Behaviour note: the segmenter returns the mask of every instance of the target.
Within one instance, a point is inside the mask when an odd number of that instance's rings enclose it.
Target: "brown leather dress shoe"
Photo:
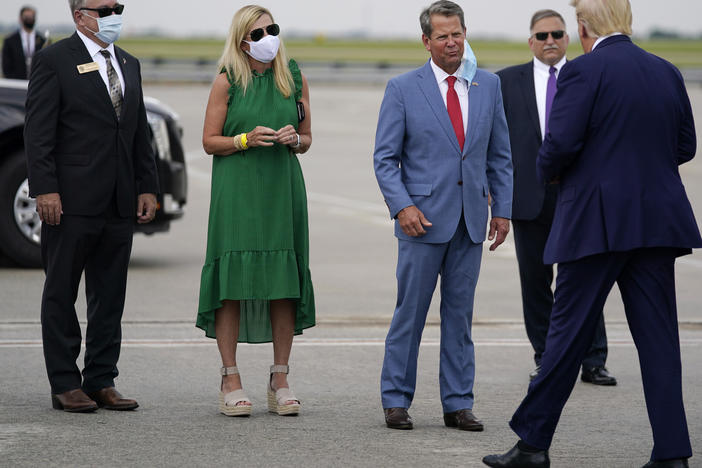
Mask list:
[[[139,406],[136,400],[124,398],[114,387],[107,387],[95,392],[90,392],[89,396],[94,399],[98,406],[105,409],[112,410],[122,411],[135,409]]]
[[[411,417],[410,417],[406,408],[397,407],[395,408],[388,408],[384,409],[385,418],[386,424],[388,428],[405,430],[409,430],[413,429],[413,421]]]
[[[91,399],[80,389],[75,389],[59,394],[51,394],[52,406],[55,409],[62,410],[68,412],[78,412],[82,413],[87,412],[92,412],[98,409],[96,402]]]
[[[472,431],[484,431],[484,424],[474,416],[471,409],[462,409],[455,412],[448,413],[444,413],[444,422],[447,427],[456,427],[461,430]]]

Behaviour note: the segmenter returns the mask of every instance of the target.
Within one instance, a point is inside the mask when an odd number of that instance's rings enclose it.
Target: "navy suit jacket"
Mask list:
[[[536,170],[536,157],[542,143],[542,137],[534,87],[533,60],[527,63],[510,67],[496,72],[500,79],[505,112],[509,129],[514,175],[512,213],[512,219],[519,220],[534,220],[541,211],[545,195],[545,185],[537,179]]]
[[[544,253],[544,263],[561,263],[600,253],[652,247],[680,248],[682,253],[689,253],[691,248],[702,246],[702,239],[679,174],[678,165],[691,160],[696,152],[696,138],[691,105],[680,73],[673,65],[639,48],[625,34],[604,39],[592,52],[568,62],[559,74],[558,89],[550,114],[549,131],[537,158],[537,173],[543,183],[560,177],[560,187],[553,225]]]
[[[511,218],[512,168],[508,134],[498,77],[479,68],[469,88],[468,122],[464,149],[460,148],[429,61],[422,67],[391,79],[388,83],[380,110],[375,143],[374,160],[375,174],[392,218],[405,208],[415,204],[432,224],[424,236],[414,238],[407,236],[396,221],[395,234],[399,239],[427,243],[442,243],[450,241],[463,215],[471,241],[478,244],[485,240],[488,211],[488,192],[492,197],[491,213],[493,217]]]

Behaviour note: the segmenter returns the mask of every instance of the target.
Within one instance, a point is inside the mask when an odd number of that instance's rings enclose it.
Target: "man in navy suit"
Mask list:
[[[638,351],[645,397],[655,444],[646,467],[688,467],[687,460],[692,454],[682,397],[681,361],[675,296],[674,259],[702,246],[702,240],[677,167],[695,157],[696,138],[690,102],[680,72],[669,63],[635,46],[631,41],[631,8],[628,0],[574,0],[582,46],[586,54],[566,64],[561,71],[549,123],[549,131],[537,159],[537,172],[542,181],[560,181],[553,226],[544,253],[545,263],[559,263],[554,306],[540,373],[531,383],[527,394],[509,424],[521,440],[507,454],[486,456],[482,461],[493,467],[549,467],[548,450],[559,419],[577,378],[578,368],[591,343],[603,305],[615,282],[620,289],[630,330]]]
[[[497,72],[501,82],[505,112],[509,128],[514,170],[514,190],[512,210],[512,223],[521,284],[523,312],[527,335],[534,350],[535,370],[529,374],[531,380],[538,374],[545,345],[553,302],[552,286],[554,275],[553,265],[544,265],[543,253],[553,220],[558,185],[539,183],[536,173],[536,157],[546,133],[548,118],[559,72],[566,61],[566,53],[569,41],[564,19],[557,11],[547,9],[538,11],[532,16],[528,44],[534,55],[533,60],[528,63],[507,68]],[[594,340],[582,363],[582,380],[597,385],[616,385],[616,379],[606,371],[607,343],[604,319],[602,316],[598,323]]]
[[[441,274],[441,307],[440,389],[445,426],[480,432],[484,426],[473,413],[474,352],[471,331],[474,293],[479,271],[488,218],[488,193],[492,199],[489,239],[494,241],[491,251],[503,242],[509,230],[512,195],[512,169],[508,135],[498,77],[475,67],[474,58],[465,45],[466,30],[462,8],[453,2],[440,0],[428,7],[420,16],[423,43],[432,56],[425,66],[389,80],[379,115],[374,156],[375,173],[392,218],[396,218],[395,229],[399,249],[397,270],[398,290],[397,304],[387,337],[381,380],[381,394],[387,427],[398,429],[412,429],[413,423],[407,411],[414,397],[419,345],[428,310],[437,280]]]

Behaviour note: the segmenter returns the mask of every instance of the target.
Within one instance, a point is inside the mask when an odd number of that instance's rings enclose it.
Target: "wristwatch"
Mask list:
[[[297,143],[295,145],[291,145],[291,148],[295,148],[295,149],[300,147],[301,143],[301,138],[299,134],[297,133],[295,134],[297,138]]]

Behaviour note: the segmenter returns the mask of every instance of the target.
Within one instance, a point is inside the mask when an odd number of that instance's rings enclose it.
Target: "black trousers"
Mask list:
[[[56,394],[82,387],[87,393],[114,385],[114,379],[118,374],[116,365],[119,357],[121,344],[121,320],[124,306],[128,265],[131,252],[133,232],[133,218],[119,218],[115,203],[111,204],[102,216],[81,216],[63,215],[59,225],[53,226],[43,223],[42,228],[42,259],[46,275],[41,308],[43,347],[47,371],[52,393]],[[76,362],[80,352],[82,336],[75,308],[80,280],[84,271],[87,307],[86,349],[82,377]]]
[[[543,253],[552,224],[556,201],[557,185],[548,185],[542,210],[536,219],[528,221],[512,220],[516,252],[518,261],[522,296],[523,312],[526,332],[534,350],[535,364],[540,365],[545,346],[554,299],[552,288],[554,274],[553,265],[543,265]],[[603,314],[601,312],[592,344],[582,362],[582,368],[604,367],[607,356],[607,339]]]

